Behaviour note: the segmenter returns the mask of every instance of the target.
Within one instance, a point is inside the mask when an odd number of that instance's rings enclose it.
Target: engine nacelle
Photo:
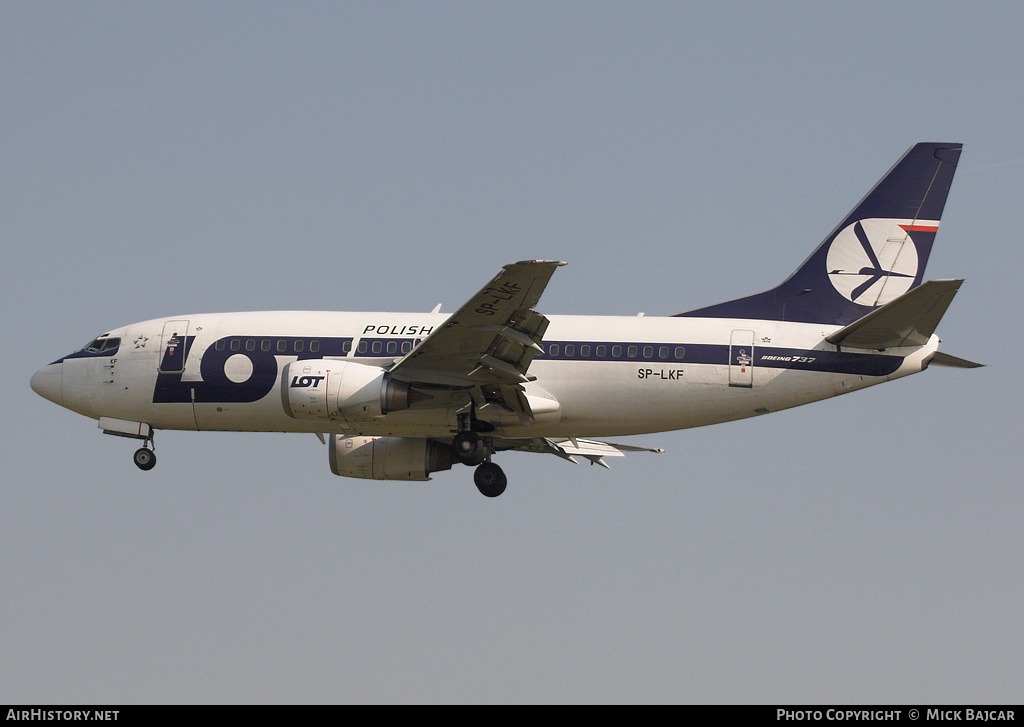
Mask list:
[[[428,440],[397,437],[348,436],[332,434],[329,445],[330,466],[333,474],[364,479],[425,481],[430,479],[428,475],[432,472],[450,469],[452,465],[452,455],[450,446]]]
[[[281,390],[283,409],[291,418],[322,421],[365,421],[396,411],[407,409],[410,404],[409,384],[391,380],[383,368],[353,362],[329,360],[301,360],[290,363],[284,368]]]

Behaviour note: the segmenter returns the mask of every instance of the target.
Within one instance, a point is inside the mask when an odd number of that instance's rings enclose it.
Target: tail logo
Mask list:
[[[826,260],[829,279],[836,291],[855,304],[870,307],[883,305],[910,290],[918,274],[919,260],[917,249],[909,233],[912,224],[901,224],[902,220],[888,219],[864,219],[851,224],[838,233],[830,245]]]

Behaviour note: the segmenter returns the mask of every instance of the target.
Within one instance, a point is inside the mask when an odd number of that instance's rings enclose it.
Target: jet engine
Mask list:
[[[452,455],[450,446],[425,439],[415,439],[396,437],[349,436],[332,434],[329,445],[330,466],[333,474],[364,479],[425,481],[430,479],[428,475],[433,472],[450,469],[452,465]]]
[[[409,408],[410,404],[429,396],[412,391],[407,383],[391,380],[383,368],[351,362],[330,360],[300,360],[288,364],[284,369],[281,389],[283,409],[291,418],[321,421],[364,421]]]

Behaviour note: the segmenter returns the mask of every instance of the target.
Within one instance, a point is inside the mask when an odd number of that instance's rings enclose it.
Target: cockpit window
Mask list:
[[[85,346],[82,351],[89,353],[101,353],[114,350],[119,347],[121,338],[117,337],[100,336]]]

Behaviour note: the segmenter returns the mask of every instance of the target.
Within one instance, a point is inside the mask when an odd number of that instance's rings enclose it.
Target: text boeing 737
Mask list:
[[[934,330],[963,280],[921,281],[961,150],[961,144],[923,143],[913,146],[790,278],[773,290],[669,317],[546,316],[534,310],[559,261],[528,261],[508,265],[455,313],[265,312],[187,315],[136,323],[104,333],[83,348],[43,368],[32,377],[32,389],[52,402],[97,420],[103,432],[143,440],[134,462],[145,471],[155,466],[154,429],[306,432],[329,436],[329,465],[335,474],[370,479],[421,480],[458,462],[475,467],[475,484],[487,497],[502,494],[507,480],[492,455],[509,450],[550,453],[566,459],[581,456],[597,464],[628,451],[659,451],[589,439],[689,428],[760,415],[853,391],[924,370],[930,363],[968,368],[979,365],[938,352]]]

